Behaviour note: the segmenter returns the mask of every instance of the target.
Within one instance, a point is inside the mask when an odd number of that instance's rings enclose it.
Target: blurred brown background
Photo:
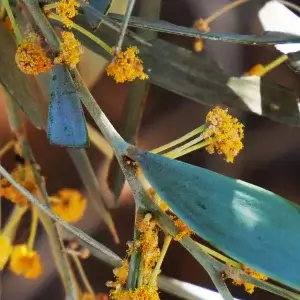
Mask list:
[[[245,125],[245,148],[233,164],[227,164],[220,156],[211,156],[202,150],[183,157],[182,160],[237,178],[259,185],[296,202],[300,202],[298,176],[300,164],[300,129],[276,123],[264,118],[231,109],[231,113],[240,118]],[[208,108],[190,101],[153,85],[146,102],[138,143],[143,149],[151,149],[178,137],[203,123]],[[2,278],[2,299],[16,300],[63,299],[63,292],[54,267],[48,244],[41,233],[37,244],[45,264],[45,275],[37,281],[27,281],[13,276],[8,272],[4,272]],[[37,159],[47,180],[47,187],[50,195],[62,187],[82,188],[82,184],[69,158],[63,149],[49,145],[44,132],[38,131],[27,123],[28,134]],[[205,41],[205,53],[216,61],[226,73],[236,76],[241,75],[256,63],[266,63],[280,55],[274,47],[252,47],[209,41]],[[112,211],[121,241],[121,245],[115,245],[107,229],[103,226],[99,217],[89,209],[79,226],[88,232],[92,231],[95,238],[112,249],[120,255],[124,257],[126,240],[132,240],[132,231],[134,206],[132,196],[127,186],[121,194],[121,207]],[[86,56],[80,67],[89,84],[95,83],[92,92],[101,107],[115,126],[119,128],[127,88],[127,84],[118,84],[104,75],[95,81],[95,75],[98,71],[93,60]],[[201,17],[206,17],[230,1],[226,0],[162,0],[161,18],[180,25],[192,26],[195,20]],[[214,289],[210,280],[203,270],[187,252],[177,244],[173,243],[163,266],[163,273],[170,276]],[[247,6],[241,7],[223,16],[211,24],[211,30],[217,32],[258,33],[262,31],[256,16],[260,1],[252,1]],[[101,292],[106,292],[105,282],[113,278],[111,268],[91,257],[84,264],[95,290]],[[103,189],[106,188],[107,161],[101,152],[90,146],[88,153]],[[283,85],[298,90],[298,79],[284,64],[267,76],[272,80]],[[7,142],[11,137],[4,110],[0,101],[0,144]],[[160,37],[191,50],[193,39],[160,34]],[[277,297],[257,289],[250,299],[277,299]],[[241,287],[235,287],[228,284],[235,297],[243,299],[250,298]],[[9,154],[0,162],[9,170],[14,166],[14,156]],[[9,204],[2,201],[4,218],[9,208]],[[162,299],[178,299],[173,297],[162,294]],[[111,202],[111,194],[107,191],[107,199]]]

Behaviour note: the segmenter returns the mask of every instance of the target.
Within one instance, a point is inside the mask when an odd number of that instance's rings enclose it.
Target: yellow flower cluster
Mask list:
[[[143,258],[143,284],[148,284],[150,277],[160,255],[160,251],[158,245],[158,231],[156,222],[153,219],[151,214],[146,214],[144,218],[137,223],[137,228],[141,234],[136,246],[137,246],[140,251]]]
[[[129,257],[131,256],[133,249],[132,250],[132,245],[130,245],[128,251],[127,249],[127,254],[125,258],[122,260],[121,265],[121,266],[114,269],[113,270],[114,275],[115,277],[115,281],[109,281],[106,283],[107,287],[108,287],[112,288],[111,292],[113,291],[122,290],[122,289],[126,284],[128,278],[129,268]]]
[[[10,270],[16,274],[19,275],[23,275],[25,278],[30,279],[35,279],[41,276],[43,271],[43,269],[39,254],[35,251],[28,248],[29,247],[25,244],[15,245],[14,247],[11,254],[10,265]]]
[[[58,64],[66,64],[72,69],[76,68],[76,66],[78,63],[81,55],[83,51],[82,50],[80,42],[76,39],[73,33],[68,31],[64,31],[61,33],[62,39],[62,41],[60,47],[60,51],[59,55],[55,58],[54,62]]]
[[[81,219],[86,208],[86,199],[77,190],[71,189],[63,189],[58,192],[58,194],[50,198],[51,207],[54,213],[58,215],[62,219],[67,222],[74,223]]]
[[[56,8],[56,12],[62,19],[65,26],[70,28],[71,27],[72,27],[73,22],[69,19],[71,19],[76,16],[78,12],[77,10],[79,7],[80,6],[79,1],[75,0],[60,0],[57,5]]]
[[[216,107],[207,114],[206,119],[207,128],[203,134],[203,136],[206,140],[209,146],[206,146],[206,150],[212,155],[215,151],[219,154],[224,154],[227,162],[233,163],[234,159],[238,154],[243,147],[242,140],[244,136],[244,125],[240,123],[237,119],[228,114],[228,110],[221,109],[220,107]]]
[[[254,270],[249,267],[245,266],[242,267],[242,268],[244,272],[254,278],[265,281],[268,280],[268,277]],[[238,279],[233,279],[233,284],[238,286],[243,285],[244,285],[245,291],[251,294],[254,292],[255,287],[256,286],[250,283],[244,282]]]
[[[30,37],[23,40],[17,48],[15,56],[15,60],[18,67],[23,73],[30,75],[36,75],[43,72],[46,72],[52,69],[53,65],[51,59],[47,55],[45,51],[41,46],[39,42],[39,37],[32,35]]]
[[[9,267],[10,270],[17,275],[21,275],[28,279],[36,279],[42,275],[43,269],[39,254],[35,251],[30,249],[26,244],[21,244],[13,246],[11,245],[10,238],[0,233],[0,271],[2,271],[10,258]]]
[[[156,287],[155,287],[143,285],[142,286],[134,290],[116,290],[111,292],[110,295],[110,299],[113,300],[160,300],[159,295]]]
[[[33,195],[36,196],[38,189],[32,169],[31,165],[28,162],[23,165],[18,165],[15,170],[11,173],[12,177],[21,185]],[[19,205],[27,205],[28,201],[26,197],[22,194],[12,185],[11,185],[9,181],[4,178],[0,180],[0,196],[4,197],[9,200]]]
[[[160,254],[160,251],[158,245],[158,231],[156,223],[152,218],[151,214],[146,214],[144,217],[138,216],[137,228],[140,233],[139,239],[133,243],[132,242],[128,243],[129,249],[128,247],[126,258],[122,262],[121,266],[114,269],[115,281],[107,283],[107,286],[111,288],[110,295],[110,299],[118,300],[133,299],[131,300],[143,299],[148,300],[155,299],[159,299],[156,282],[150,284],[149,281]],[[140,285],[137,289],[131,290],[125,290],[124,288],[128,278],[129,262],[129,258],[135,250],[140,251],[142,258],[142,262],[140,278],[141,278]]]
[[[116,282],[118,283],[119,287],[124,286],[126,283],[128,277],[129,263],[127,258],[123,259],[120,267],[114,269],[113,272],[116,278]]]
[[[144,73],[143,68],[143,63],[141,59],[137,56],[139,52],[138,47],[132,46],[134,47],[128,47],[126,51],[119,51],[116,56],[107,68],[107,75],[113,77],[117,83],[123,83],[127,81],[132,81],[137,78],[143,80],[148,79],[148,75]]]

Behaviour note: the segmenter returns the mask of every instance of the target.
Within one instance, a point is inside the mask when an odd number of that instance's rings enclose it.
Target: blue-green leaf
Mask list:
[[[67,147],[76,147],[80,148],[89,146],[88,131],[87,133],[86,123],[82,106],[80,101],[80,97],[78,92],[66,66],[62,65],[54,65],[52,73],[52,83],[49,108],[48,121],[48,137],[51,144]]]
[[[130,155],[140,166],[146,178],[172,210],[197,234],[231,257],[276,280],[300,291],[300,207],[293,203],[269,191],[245,182],[227,177],[205,169],[150,153],[132,150]]]

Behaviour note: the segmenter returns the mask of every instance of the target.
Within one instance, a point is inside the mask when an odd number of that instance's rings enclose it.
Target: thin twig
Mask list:
[[[142,116],[146,100],[149,94],[150,88],[150,82],[145,80],[137,80],[129,84],[129,86],[125,106],[123,110],[123,116],[120,128],[120,134],[130,144],[136,145]],[[120,194],[124,185],[125,179],[124,175],[118,163],[116,158],[113,158],[110,167],[108,175],[108,185],[115,197],[115,204],[117,207]],[[138,14],[139,16],[153,19],[159,19],[161,4],[161,0],[141,0]],[[137,34],[143,39],[148,41],[153,40],[157,37],[157,33],[153,31],[138,29]]]
[[[87,30],[74,22],[73,21],[72,28],[83,34],[87,37],[93,41],[101,47],[106,51],[111,54],[113,53],[112,48],[105,43],[99,38],[92,33]],[[63,24],[63,21],[61,17],[54,13],[50,12],[49,14],[48,12],[48,18],[55,20]]]
[[[300,7],[297,5],[288,1],[282,0],[276,0],[286,6],[289,7],[294,10],[298,12],[300,12]]]
[[[91,203],[94,208],[103,219],[105,223],[108,227],[116,243],[119,243],[119,238],[111,214],[110,214],[101,192],[98,180],[95,173],[89,160],[86,152],[84,149],[68,148],[67,151],[71,158],[83,182],[85,187],[88,194],[88,197]]]
[[[99,251],[115,259],[120,259],[112,251],[89,236],[81,230],[75,227],[64,221],[51,211],[48,206],[40,202],[27,190],[25,188],[15,181],[13,177],[4,169],[2,165],[0,165],[0,174],[3,176],[19,191],[35,206],[64,228],[80,239],[81,239]]]
[[[21,43],[22,39],[22,34],[18,25],[15,18],[10,6],[9,0],[2,0],[2,4],[4,7],[6,11],[12,25],[12,29],[13,28],[17,43],[17,44]]]
[[[117,53],[121,50],[125,35],[128,25],[136,0],[129,0],[127,6],[126,10],[122,24],[121,30],[117,44],[115,49],[115,53]]]
[[[15,142],[15,140],[11,140],[5,144],[0,150],[0,159],[14,146]]]
[[[37,184],[40,197],[40,201],[46,206],[50,205],[48,204],[48,195],[45,186],[38,169],[36,165],[35,158],[33,154],[30,146],[23,132],[23,126],[21,118],[19,109],[17,107],[15,102],[11,100],[8,95],[5,99],[5,103],[7,107],[7,113],[11,129],[14,133],[18,140],[20,144],[22,149],[22,153],[26,161],[30,163],[36,184]],[[52,223],[51,219],[47,218],[44,214],[37,210],[38,217],[41,221],[48,235],[49,240],[54,259],[58,269],[58,271],[65,289],[67,297],[70,297],[70,299],[77,299],[76,295],[73,289],[72,279],[72,275],[70,271],[69,264],[67,257],[62,251],[63,246],[57,227]]]
[[[219,10],[217,11],[207,18],[204,20],[208,23],[212,23],[211,22],[216,19],[222,15],[239,6],[245,3],[250,0],[237,0],[235,1],[230,3],[224,6]]]
[[[87,291],[95,297],[95,293],[91,285],[85,272],[81,262],[79,258],[74,254],[71,255],[71,256],[76,266],[82,280]]]

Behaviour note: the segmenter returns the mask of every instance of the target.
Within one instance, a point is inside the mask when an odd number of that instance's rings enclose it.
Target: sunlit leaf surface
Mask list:
[[[176,214],[200,236],[231,257],[257,270],[282,283],[299,290],[300,276],[300,260],[299,256],[300,246],[300,207],[293,203],[269,191],[242,181],[232,179],[205,169],[150,153],[136,151],[130,152],[132,158],[138,162],[145,176],[158,193]]]

